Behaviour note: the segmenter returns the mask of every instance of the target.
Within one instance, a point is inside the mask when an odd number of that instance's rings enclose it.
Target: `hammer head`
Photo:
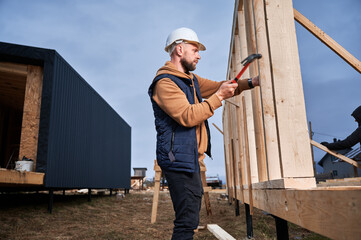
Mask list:
[[[242,65],[243,63],[243,67],[244,66],[252,62],[256,59],[259,59],[263,56],[260,54],[254,54],[250,55],[241,62]]]

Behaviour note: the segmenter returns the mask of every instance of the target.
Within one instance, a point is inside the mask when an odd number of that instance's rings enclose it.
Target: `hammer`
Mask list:
[[[241,62],[242,65],[243,63],[243,67],[239,73],[232,81],[232,83],[237,83],[237,82],[242,75],[246,70],[251,63],[256,59],[259,59],[263,56],[260,54],[252,54],[250,55]]]

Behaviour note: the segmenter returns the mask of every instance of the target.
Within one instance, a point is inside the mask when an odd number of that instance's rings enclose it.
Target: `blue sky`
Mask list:
[[[170,57],[164,51],[165,40],[170,32],[176,28],[184,26],[194,29],[202,42],[207,47],[207,51],[201,53],[202,58],[195,71],[198,75],[215,80],[225,80],[226,74],[233,16],[234,1],[214,0],[187,0],[183,1],[167,0],[148,1],[144,0],[134,1],[107,0],[101,1],[90,0],[86,1],[76,0],[53,1],[39,0],[0,0],[0,41],[52,49],[57,51],[118,113],[132,128],[132,167],[148,167],[148,176],[153,176],[153,161],[155,157],[155,131],[153,123],[153,115],[147,89],[156,72]],[[358,73],[296,22],[297,34],[306,105],[307,117],[312,123],[315,141],[332,141],[333,137],[344,138],[357,127],[350,114],[357,106],[361,105],[361,77]],[[361,0],[294,0],[294,7],[329,35],[357,58],[361,60]],[[214,160],[206,159],[208,175],[225,175],[223,145],[223,137],[215,128],[211,127]],[[209,121],[221,127],[221,107]],[[315,159],[319,160],[324,153],[315,149]]]

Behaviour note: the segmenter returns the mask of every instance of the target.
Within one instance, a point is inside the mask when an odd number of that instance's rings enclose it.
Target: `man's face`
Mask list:
[[[194,71],[198,62],[201,58],[199,54],[199,49],[197,45],[196,44],[186,43],[182,46],[184,46],[184,53],[180,61],[183,67],[186,71],[187,72]]]

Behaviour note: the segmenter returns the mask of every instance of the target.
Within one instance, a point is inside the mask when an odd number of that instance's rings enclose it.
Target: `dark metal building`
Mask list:
[[[32,158],[36,159],[34,172],[45,174],[43,186],[47,188],[130,188],[131,134],[131,128],[114,110],[55,50],[31,47],[0,42],[0,163],[0,168],[5,168],[9,166],[15,153],[19,158],[28,153],[30,148],[35,149]],[[40,68],[41,80],[39,89],[31,89],[31,68]],[[41,100],[37,103],[32,100],[32,96],[28,91],[38,92]],[[32,123],[37,113],[31,110],[37,104],[39,105],[39,120]],[[33,139],[37,140],[33,146],[27,146]],[[26,117],[30,110],[30,117]],[[22,67],[24,72],[22,77]]]

